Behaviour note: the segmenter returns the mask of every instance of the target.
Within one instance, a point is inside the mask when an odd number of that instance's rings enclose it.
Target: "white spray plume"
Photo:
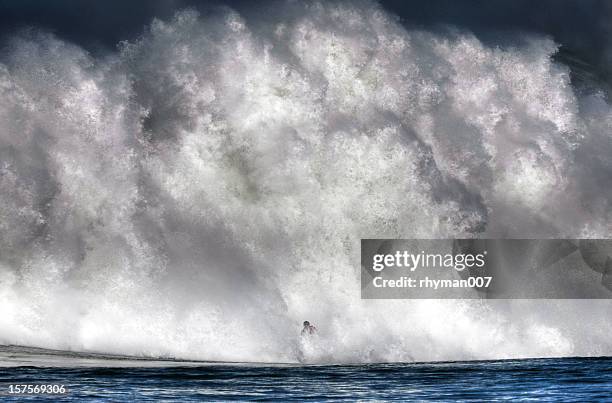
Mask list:
[[[63,349],[200,359],[268,362],[297,360],[301,321],[308,319],[320,328],[321,345],[307,350],[308,362],[350,362],[475,359],[612,354],[611,302],[605,301],[373,301],[360,299],[359,238],[464,237],[607,237],[611,229],[611,110],[602,95],[577,96],[570,83],[568,68],[552,60],[558,46],[548,38],[525,36],[514,47],[492,48],[465,32],[434,33],[408,30],[374,3],[286,5],[264,22],[247,21],[231,10],[207,18],[187,9],[168,22],[154,21],[139,40],[122,43],[116,54],[95,58],[78,47],[44,33],[24,33],[11,40],[0,65],[0,342]]]

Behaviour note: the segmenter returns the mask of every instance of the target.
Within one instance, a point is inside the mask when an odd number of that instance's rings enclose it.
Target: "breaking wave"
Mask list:
[[[299,5],[288,1],[263,21],[245,19],[230,9],[205,17],[190,9],[178,13],[172,21],[154,20],[139,39],[121,43],[115,53],[97,57],[48,33],[32,30],[16,34],[5,46],[0,63],[0,315],[0,342],[49,348],[136,355],[236,361],[295,361],[303,353],[309,362],[421,361],[612,354],[610,301],[494,301],[360,300],[359,238],[462,237],[608,237],[612,228],[611,110],[602,92],[579,93],[571,84],[569,68],[553,58],[560,46],[544,36],[515,34],[510,45],[494,47],[461,30],[433,32],[407,29],[375,3]],[[304,318],[320,328],[320,341],[304,349],[297,336]]]

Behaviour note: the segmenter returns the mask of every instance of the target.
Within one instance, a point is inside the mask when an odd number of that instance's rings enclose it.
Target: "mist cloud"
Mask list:
[[[560,45],[547,36],[522,34],[512,46],[493,46],[468,32],[408,29],[379,5],[367,2],[354,4],[288,4],[262,21],[227,9],[209,16],[188,8],[167,21],[154,20],[138,38],[121,43],[116,51],[97,54],[43,31],[31,30],[10,38],[0,69],[0,223],[0,300],[6,313],[0,318],[2,342],[72,349],[227,360],[294,361],[298,347],[296,326],[307,317],[317,324],[328,343],[309,352],[311,361],[388,361],[610,354],[609,325],[600,322],[609,310],[609,302],[496,302],[486,306],[464,302],[414,301],[380,302],[359,300],[359,239],[417,237],[606,237],[610,230],[610,110],[602,91],[582,95],[572,86],[569,67],[554,60]]]

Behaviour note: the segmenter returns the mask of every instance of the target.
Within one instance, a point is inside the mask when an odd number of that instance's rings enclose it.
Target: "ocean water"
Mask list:
[[[387,401],[539,401],[562,402],[612,401],[612,358],[559,358],[462,362],[335,365],[318,366],[217,364],[207,365],[136,367],[20,367],[0,369],[1,398],[7,401],[22,401],[30,399],[41,399],[42,395],[12,396],[7,394],[7,385],[16,383],[33,384],[66,384],[67,393],[63,395],[42,396],[50,401],[79,401],[90,399],[121,401],[143,401],[165,399],[169,401],[224,401],[228,400],[277,401],[366,401],[370,400]]]

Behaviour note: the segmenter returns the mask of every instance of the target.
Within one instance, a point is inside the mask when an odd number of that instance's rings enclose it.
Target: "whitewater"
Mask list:
[[[185,9],[169,21],[153,20],[140,36],[117,44],[117,50],[99,56],[36,28],[17,32],[2,45],[0,66],[0,344],[137,356],[224,361],[297,362],[299,356],[312,363],[389,362],[612,355],[612,302],[605,300],[471,301],[449,300],[360,300],[360,238],[576,238],[607,238],[612,230],[612,129],[612,111],[603,90],[578,91],[570,79],[570,69],[555,57],[561,46],[546,36],[516,33],[502,46],[483,42],[470,32],[451,28],[435,31],[407,27],[375,3],[282,3],[263,20],[249,19],[228,8],[208,15]],[[319,327],[319,338],[305,347],[298,336],[303,319]]]

